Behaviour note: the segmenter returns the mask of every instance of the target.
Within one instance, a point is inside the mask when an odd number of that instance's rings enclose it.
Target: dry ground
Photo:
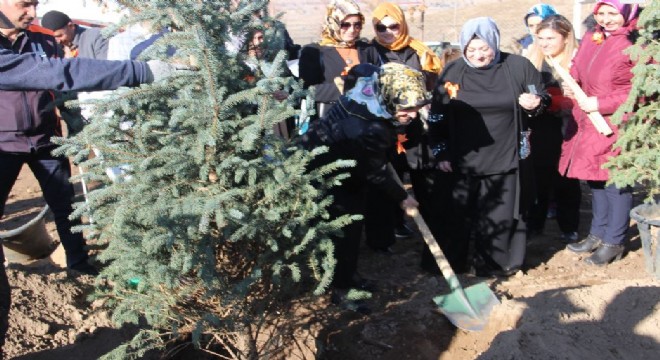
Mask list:
[[[507,280],[460,276],[464,286],[487,281],[502,303],[493,309],[487,328],[483,332],[471,333],[454,328],[430,301],[434,296],[449,292],[444,278],[423,273],[419,268],[421,239],[400,240],[393,248],[394,254],[374,253],[364,247],[361,260],[361,271],[378,282],[379,290],[369,302],[374,312],[366,317],[340,310],[329,304],[327,297],[322,297],[314,304],[310,304],[300,321],[305,324],[300,349],[293,351],[287,358],[326,359],[574,359],[653,359],[660,353],[660,284],[646,272],[639,238],[633,227],[628,252],[623,260],[600,269],[582,264],[581,257],[564,250],[554,221],[548,221],[545,234],[531,239],[528,246],[527,269]],[[14,302],[11,313],[10,330],[5,351],[11,359],[95,359],[129,338],[135,329],[113,327],[108,315],[86,300],[94,279],[84,277],[71,280],[61,268],[62,255],[59,249],[51,258],[26,264],[11,264],[9,270]],[[37,210],[41,201],[37,185],[29,171],[24,168],[7,207],[9,218],[0,223],[0,229],[12,229],[21,213]],[[586,233],[589,216],[589,196],[585,195],[581,235]],[[183,352],[176,359],[199,359],[199,353]],[[53,223],[46,224],[54,239]]]

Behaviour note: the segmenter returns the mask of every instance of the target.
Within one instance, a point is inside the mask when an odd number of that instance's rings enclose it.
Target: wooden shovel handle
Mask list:
[[[576,99],[580,101],[588,97],[568,71],[561,66],[556,60],[551,57],[546,57],[546,61],[572,90]],[[589,112],[588,117],[599,133],[608,136],[612,134],[613,132],[601,114],[597,111],[593,112]]]
[[[443,275],[448,282],[451,289],[454,290],[460,290],[462,293],[462,288],[458,279],[442,250],[419,212],[416,208],[407,212],[413,219],[421,233],[424,240],[432,254]]]

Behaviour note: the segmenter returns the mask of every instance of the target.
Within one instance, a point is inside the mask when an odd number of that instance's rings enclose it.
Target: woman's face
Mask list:
[[[405,125],[409,124],[412,120],[416,118],[417,114],[421,107],[412,107],[414,108],[409,108],[401,109],[397,110],[395,116],[397,120],[400,124]]]
[[[527,18],[527,26],[530,32],[533,36],[536,34],[536,29],[540,23],[541,23],[542,19],[541,17],[534,15],[532,15]]]
[[[347,42],[352,42],[356,40],[360,37],[360,33],[362,28],[362,24],[360,16],[356,15],[350,15],[345,17],[340,24],[340,37],[342,41]]]
[[[466,47],[465,51],[465,55],[468,60],[474,67],[479,68],[484,67],[488,65],[494,60],[495,56],[495,52],[483,39],[475,38],[470,41]]]
[[[617,9],[611,6],[603,4],[599,8],[595,14],[595,19],[599,25],[603,27],[605,31],[610,32],[616,31],[620,28],[625,24],[625,20],[622,16]]]
[[[393,19],[391,17],[385,16],[380,22],[373,26],[377,37],[380,42],[387,45],[394,43],[397,40],[401,33],[401,29],[399,24]]]
[[[549,28],[544,28],[537,33],[537,43],[540,49],[544,56],[554,57],[562,53],[567,43],[567,40],[561,34],[554,30]]]

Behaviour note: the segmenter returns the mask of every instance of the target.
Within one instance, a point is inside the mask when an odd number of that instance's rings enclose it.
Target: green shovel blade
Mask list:
[[[454,290],[449,294],[436,296],[433,300],[439,308],[439,310],[457,327],[469,331],[482,331],[488,322],[489,315],[495,305],[500,303],[490,288],[484,283],[479,283],[463,289],[459,288]]]

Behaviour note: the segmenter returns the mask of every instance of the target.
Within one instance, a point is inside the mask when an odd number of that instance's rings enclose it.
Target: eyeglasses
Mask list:
[[[394,24],[387,26],[383,24],[377,24],[375,27],[377,32],[386,32],[388,29],[392,31],[398,31],[400,28],[400,24]]]
[[[352,22],[354,23],[348,22],[341,22],[340,24],[340,28],[344,30],[346,30],[352,27],[357,30],[361,30],[362,28],[362,23],[360,22]]]

